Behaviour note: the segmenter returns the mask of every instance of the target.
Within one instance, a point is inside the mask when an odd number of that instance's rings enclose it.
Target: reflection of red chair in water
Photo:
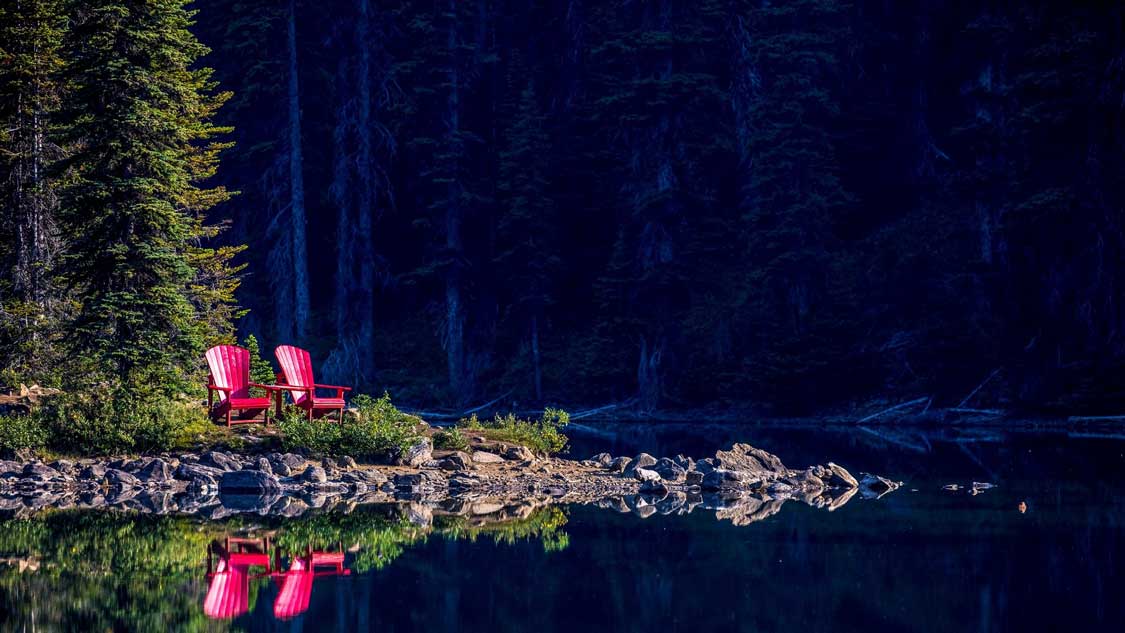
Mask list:
[[[310,603],[313,580],[316,576],[337,575],[350,575],[350,570],[344,568],[344,553],[338,553],[313,551],[309,549],[304,556],[293,556],[289,570],[275,574],[280,586],[279,593],[274,605],[274,614],[276,618],[286,619],[295,617],[307,611]]]
[[[213,542],[208,548],[208,570],[207,577],[210,582],[204,602],[204,611],[207,616],[213,618],[230,619],[247,612],[249,607],[249,579],[272,575],[273,569],[269,555],[270,543],[268,538],[258,539],[226,538],[223,543]],[[265,569],[265,573],[251,573],[251,567],[260,567]],[[213,563],[215,555],[219,561]]]

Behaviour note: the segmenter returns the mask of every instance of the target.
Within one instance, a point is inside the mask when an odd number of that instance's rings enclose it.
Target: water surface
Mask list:
[[[648,631],[1050,631],[1123,630],[1125,578],[1120,559],[1125,540],[1125,442],[1113,439],[964,429],[951,431],[646,424],[602,424],[572,433],[577,456],[595,452],[705,455],[738,439],[772,450],[794,468],[830,460],[906,481],[903,489],[877,500],[855,497],[833,513],[791,501],[758,521],[718,519],[715,511],[663,514],[631,499],[617,510],[586,506],[508,509],[491,516],[455,515],[418,506],[389,504],[285,520],[243,515],[212,523],[187,518],[55,511],[0,523],[0,630],[221,630],[542,631],[625,630]],[[996,485],[980,494],[942,489],[947,484],[969,485],[974,481]]]

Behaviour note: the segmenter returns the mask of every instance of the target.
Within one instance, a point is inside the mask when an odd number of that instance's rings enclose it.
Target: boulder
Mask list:
[[[705,458],[696,461],[692,469],[705,475],[717,468],[714,458]]]
[[[207,466],[211,466],[219,469],[223,471],[237,471],[242,469],[241,463],[231,454],[220,451],[209,451],[201,457],[200,463]]]
[[[662,478],[656,471],[645,468],[636,468],[633,472],[633,477],[642,483],[651,482],[660,482]]]
[[[458,471],[473,469],[472,460],[469,455],[461,451],[455,451],[439,462],[439,467],[445,470]]]
[[[359,467],[355,459],[351,456],[345,455],[339,459],[339,463],[340,467],[349,470],[354,469]]]
[[[505,460],[497,454],[484,451],[475,451],[471,457],[473,462],[483,464],[501,463]]]
[[[164,482],[171,478],[172,474],[172,470],[168,464],[162,458],[154,458],[135,473],[138,478],[146,481],[159,482]]]
[[[106,473],[106,467],[98,463],[94,463],[87,466],[80,471],[78,477],[83,480],[100,480],[104,478]]]
[[[421,438],[403,452],[400,456],[398,460],[400,464],[412,467],[419,467],[424,463],[432,460],[432,441],[428,438]]]
[[[861,473],[862,478],[859,482],[859,488],[864,497],[871,498],[877,498],[897,489],[902,485],[901,482],[895,482],[880,476],[867,473]]]
[[[751,482],[750,476],[742,471],[736,471],[721,469],[716,469],[704,475],[701,486],[704,490],[740,489],[748,486]]]
[[[251,459],[245,466],[244,469],[258,471],[273,475],[274,473],[273,467],[270,461],[265,457],[259,457],[255,460]]]
[[[315,465],[311,465],[298,477],[299,481],[306,483],[325,483],[328,479],[324,468]]]
[[[597,462],[600,466],[604,468],[608,468],[612,462],[613,458],[610,454],[606,452],[602,452],[595,455],[590,458],[590,461]]]
[[[141,481],[133,475],[122,470],[111,468],[106,470],[105,477],[111,485],[123,487],[137,487],[141,485]]]
[[[221,477],[218,484],[220,493],[231,494],[247,494],[266,495],[279,493],[281,489],[277,479],[273,474],[259,470],[226,471]]]
[[[44,464],[36,462],[32,462],[27,464],[23,467],[22,474],[23,478],[41,482],[59,480],[63,479],[64,475],[58,471]]]
[[[610,472],[622,473],[626,470],[632,460],[630,457],[621,456],[612,460],[606,467]]]
[[[668,458],[663,458],[650,468],[658,474],[662,479],[671,483],[680,483],[685,482],[687,470],[673,460]]]
[[[760,480],[770,480],[791,474],[790,470],[786,467],[777,456],[747,444],[736,443],[729,451],[717,451],[715,460],[722,469],[733,471],[740,471]]]
[[[657,463],[657,459],[651,455],[646,453],[640,453],[632,459],[624,469],[624,474],[631,476],[636,469],[641,468],[646,468],[654,465]]]
[[[524,446],[511,446],[504,453],[504,457],[509,460],[518,461],[535,461],[535,455],[531,450]]]

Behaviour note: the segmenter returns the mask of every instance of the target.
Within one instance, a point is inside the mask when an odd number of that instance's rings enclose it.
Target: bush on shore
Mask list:
[[[421,438],[418,418],[404,413],[395,408],[388,393],[377,399],[364,395],[358,395],[351,400],[352,411],[345,415],[341,422],[319,419],[309,421],[304,411],[295,407],[287,407],[277,422],[282,435],[282,445],[285,450],[304,449],[316,455],[346,455],[366,457],[388,456],[400,453]]]
[[[497,415],[491,420],[482,421],[474,414],[471,418],[461,420],[458,425],[466,429],[480,431],[489,439],[509,442],[522,445],[541,455],[549,455],[562,452],[567,448],[568,439],[561,431],[569,422],[569,413],[560,409],[546,408],[539,420],[526,420],[518,418],[510,413],[505,416]]]

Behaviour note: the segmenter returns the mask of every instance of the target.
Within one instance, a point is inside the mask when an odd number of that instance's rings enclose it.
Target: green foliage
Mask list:
[[[50,434],[40,415],[33,413],[21,415],[0,416],[0,450],[33,449],[39,449],[46,446],[50,438]]]
[[[454,427],[452,428],[439,430],[432,436],[434,448],[444,450],[464,450],[468,448],[469,444],[468,439],[465,437],[460,428]]]
[[[462,419],[458,424],[465,429],[481,431],[490,439],[514,443],[524,446],[541,455],[549,455],[562,452],[567,448],[568,438],[560,432],[569,422],[569,413],[560,409],[546,408],[539,420],[531,421],[517,418],[512,414],[502,416],[498,414],[491,420],[482,422],[475,414],[467,419]]]
[[[206,211],[231,195],[224,189],[199,186],[216,172],[218,153],[227,146],[213,139],[227,130],[209,122],[229,95],[216,92],[209,70],[194,63],[209,51],[190,33],[191,15],[184,0],[161,0],[123,5],[114,0],[94,0],[77,12],[64,44],[70,59],[66,75],[71,89],[63,106],[72,173],[63,192],[59,225],[66,242],[58,273],[80,302],[64,342],[82,368],[80,389],[102,380],[132,388],[146,384],[170,394],[189,388],[205,346],[230,337],[236,270],[229,265],[238,248],[211,249],[200,245],[219,231],[205,223]]]
[[[417,418],[403,413],[394,407],[388,394],[376,399],[361,394],[352,399],[354,413],[350,412],[339,422],[322,419],[308,420],[305,411],[293,406],[287,407],[278,422],[282,435],[282,445],[286,450],[303,449],[319,455],[347,455],[367,457],[377,457],[398,454],[421,437]]]
[[[52,397],[29,415],[0,417],[0,448],[47,448],[64,454],[105,455],[132,452],[156,452],[189,446],[192,438],[203,428],[209,427],[210,423],[201,407],[193,402],[167,399],[158,393],[140,397],[102,389],[79,395],[63,394]]]
[[[243,341],[243,346],[248,350],[250,359],[250,378],[252,382],[269,385],[273,384],[276,379],[276,374],[273,366],[271,362],[261,356],[260,346],[256,337],[252,334],[248,334]],[[255,387],[251,389],[251,394],[257,396],[266,396],[264,390]]]

